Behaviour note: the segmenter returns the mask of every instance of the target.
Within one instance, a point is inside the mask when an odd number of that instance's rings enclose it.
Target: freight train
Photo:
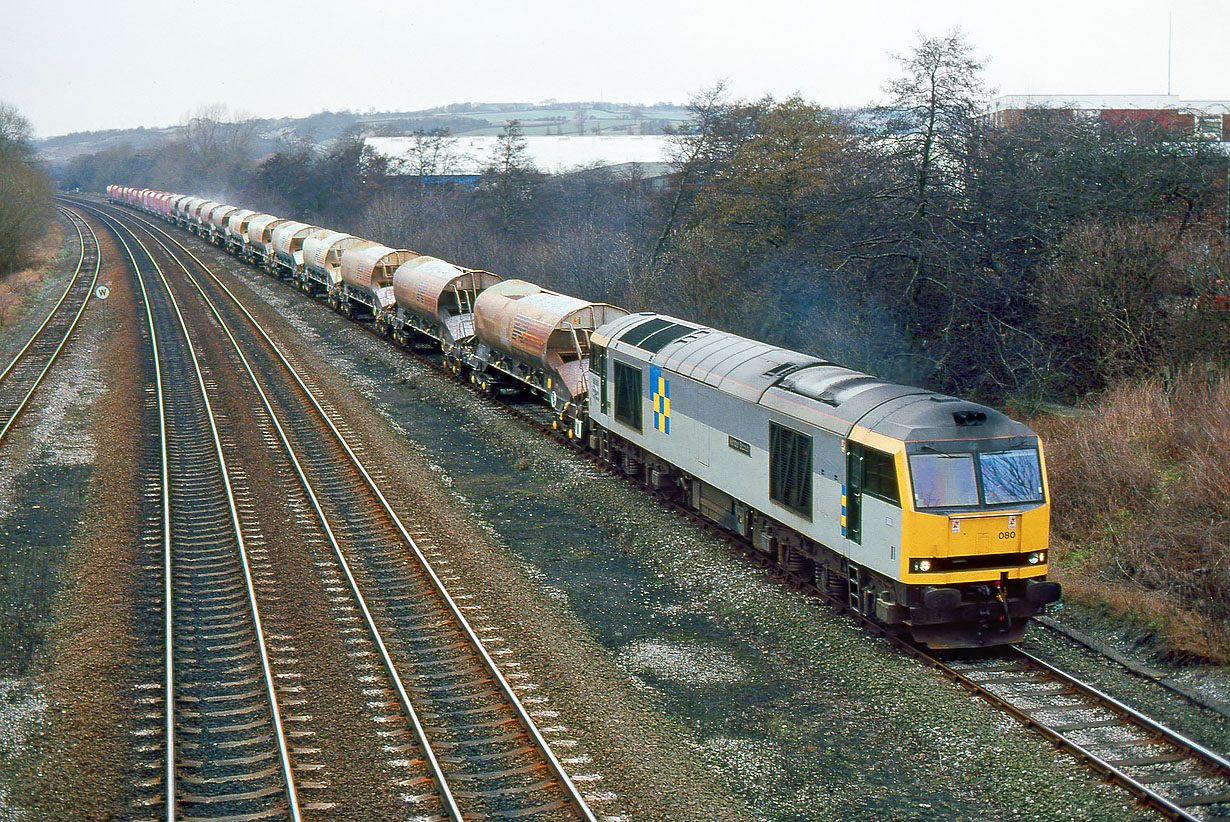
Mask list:
[[[553,427],[615,469],[734,533],[792,577],[812,583],[856,612],[933,648],[970,647],[1018,642],[1030,619],[1060,598],[1060,586],[1047,575],[1049,506],[1043,447],[1034,431],[990,408],[923,389],[889,383],[820,359],[665,315],[627,311],[357,237],[196,197],[110,185],[107,200],[141,209],[187,229],[297,287],[404,346],[439,350],[447,367],[488,395],[529,394],[550,409]]]

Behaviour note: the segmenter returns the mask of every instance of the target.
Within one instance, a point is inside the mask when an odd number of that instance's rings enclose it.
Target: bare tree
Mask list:
[[[454,174],[460,166],[464,158],[457,150],[457,139],[452,137],[447,129],[440,128],[429,131],[417,130],[413,135],[411,145],[399,164],[399,170],[418,178],[421,184],[420,190],[425,189],[425,178]]]
[[[30,143],[34,135],[33,128],[28,119],[21,114],[15,106],[0,100],[0,151],[7,153],[11,151],[17,151],[28,152]]]
[[[503,130],[480,179],[480,196],[495,214],[497,231],[506,236],[524,233],[531,227],[533,220],[532,200],[536,189],[543,176],[533,165],[519,121],[512,120]]]
[[[673,162],[678,176],[662,228],[650,257],[650,269],[657,269],[668,242],[678,223],[683,206],[695,179],[701,173],[703,161],[716,139],[716,121],[723,107],[726,90],[726,82],[720,82],[697,95],[689,105],[689,109],[696,117],[696,126],[692,129],[683,129],[673,132]]]
[[[33,130],[28,120],[12,105],[0,102],[0,274],[10,273],[23,265],[28,259],[33,246],[44,233],[51,218],[51,183],[42,168],[33,162],[33,151],[28,142],[32,138]]]
[[[922,37],[911,56],[896,56],[903,72],[887,86],[891,95],[889,128],[884,137],[895,145],[891,150],[909,169],[915,220],[925,220],[929,204],[937,191],[949,192],[962,189],[980,113],[989,94],[980,76],[985,65],[973,56],[972,48],[958,27],[941,38]]]
[[[250,163],[251,145],[256,132],[257,120],[242,111],[228,112],[226,104],[216,103],[200,108],[181,122],[182,139],[192,171],[196,174],[198,190],[206,191],[218,188],[231,188],[239,182],[240,173]]]

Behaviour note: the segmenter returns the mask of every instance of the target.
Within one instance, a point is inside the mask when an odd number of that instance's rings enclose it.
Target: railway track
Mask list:
[[[987,660],[945,661],[928,654],[927,660],[947,677],[996,706],[1133,795],[1141,804],[1155,809],[1172,820],[1230,821],[1230,761],[1106,694],[1019,648],[1010,647],[1003,654]]]
[[[728,542],[796,588],[818,596],[913,657],[939,670],[943,675],[999,709],[1133,796],[1138,803],[1180,822],[1230,822],[1230,760],[1041,659],[1011,645],[992,658],[967,662],[950,661],[884,630],[805,578],[785,569],[744,540],[721,529],[670,498],[630,478],[575,443],[552,425],[550,417],[538,405],[520,406],[491,399],[494,405],[602,468],[642,486],[644,490],[715,537]],[[1177,694],[1192,702],[1190,694]]]
[[[209,307],[212,331],[198,321],[198,338],[209,337],[214,348],[229,339],[229,359],[250,378],[254,400],[263,410],[265,441],[279,446],[283,469],[294,476],[295,506],[291,514],[309,542],[327,545],[332,562],[317,562],[322,592],[342,614],[334,628],[349,643],[355,692],[383,714],[372,735],[402,771],[392,782],[421,818],[485,818],[596,819],[552,747],[568,750],[575,742],[559,724],[540,732],[533,714],[553,719],[553,711],[526,708],[546,700],[521,697],[535,687],[522,672],[505,673],[494,663],[500,641],[497,628],[477,614],[468,619],[464,611],[475,608],[452,597],[445,586],[448,562],[425,529],[404,526],[378,486],[378,471],[366,468],[361,449],[336,411],[317,399],[310,374],[296,366],[204,264],[157,227],[147,223],[148,241],[180,267],[167,288]],[[291,627],[278,627],[279,642],[304,657],[306,649]],[[292,774],[299,763],[292,745],[285,769],[286,795],[294,794]],[[315,806],[323,811],[337,806],[322,789]],[[315,712],[309,700],[300,698],[296,714]],[[586,757],[572,757],[573,766],[587,764]],[[209,392],[209,380],[201,379],[202,395]],[[317,747],[325,734],[312,732]]]
[[[1014,646],[1004,650],[1005,656],[966,665],[944,661],[938,656],[885,631],[803,577],[785,570],[756,548],[652,489],[637,483],[667,506],[717,538],[725,540],[794,587],[820,597],[863,624],[866,629],[883,636],[906,653],[941,671],[945,676],[1001,710],[1132,795],[1141,805],[1154,809],[1167,818],[1187,822],[1230,822],[1230,763],[1225,758],[1048,663]],[[628,479],[618,468],[606,464],[558,430],[539,405],[506,403],[488,395],[494,407],[516,418],[612,474]],[[435,358],[406,349],[445,376],[457,377]],[[371,334],[379,336],[371,327],[363,326]]]
[[[73,210],[61,207],[59,212],[71,222],[78,236],[79,255],[75,270],[69,285],[35,332],[0,374],[0,443],[4,442],[33,395],[64,349],[85,310],[98,278],[100,263],[98,240],[90,226]]]
[[[222,451],[217,422],[206,391],[206,377],[189,340],[188,329],[152,252],[117,222],[108,221],[138,277],[152,349],[161,438],[161,521],[164,591],[164,790],[165,818],[301,818],[270,655],[236,499],[236,490]]]

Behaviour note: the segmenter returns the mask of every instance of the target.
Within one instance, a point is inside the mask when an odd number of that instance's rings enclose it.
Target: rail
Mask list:
[[[325,427],[392,527],[415,559],[430,584],[431,589],[465,638],[468,646],[500,693],[503,703],[509,707],[578,818],[591,822],[596,818],[516,694],[432,566],[330,414],[317,399],[307,382],[256,319],[226,285],[193,253],[148,221],[142,221],[147,231],[157,234],[176,246],[211,278],[212,283],[243,316],[299,390],[304,402],[311,406],[319,423]],[[286,427],[297,422],[284,414],[280,420],[245,351],[252,349],[237,340],[225,317],[198,280],[185,267],[184,272],[192,281],[225,331],[244,368],[257,386],[261,400],[307,494],[339,564],[343,568],[348,585],[366,620],[369,633],[379,650],[384,668],[396,685],[399,701],[413,725],[421,747],[433,766],[433,779],[441,788],[450,816],[462,819],[462,812],[455,802],[433,753],[428,734],[422,725],[374,618],[325,513],[321,498],[299,458],[294,453]],[[498,792],[511,793],[514,788],[504,788]],[[514,790],[531,790],[523,786]],[[473,790],[467,795],[478,796]]]
[[[151,339],[160,424],[164,563],[166,752],[166,820],[177,820],[181,803],[189,808],[188,817],[242,815],[257,796],[268,796],[279,790],[285,793],[289,818],[297,822],[301,816],[288,747],[235,497],[200,364],[192,348],[185,319],[155,258],[139,238],[117,220],[95,210],[116,236],[136,273]],[[242,574],[254,646],[261,663],[264,696],[268,702],[281,786],[254,787],[252,765],[242,757],[228,760],[229,772],[194,777],[198,793],[188,794],[179,775],[178,693],[182,687],[176,672],[177,641],[184,635],[199,642],[208,634],[189,617],[180,616],[175,602],[194,589],[190,578],[202,553],[212,570],[232,547]],[[194,696],[196,700],[236,700],[234,683],[223,683],[206,697]],[[223,520],[228,521],[235,541],[211,539]],[[151,268],[165,291],[165,297],[146,284]],[[220,718],[215,736],[222,737],[228,730]],[[215,543],[216,550],[207,554],[202,542]],[[219,791],[211,795],[199,792],[204,785]],[[206,588],[217,583],[213,577],[203,581]],[[218,683],[198,683],[197,691]],[[231,650],[207,647],[203,653]],[[267,783],[271,774],[256,772]],[[218,768],[217,761],[198,765]],[[205,712],[197,711],[198,719],[206,721]],[[185,536],[203,532],[204,539]],[[142,252],[139,258],[129,240]],[[215,499],[221,489],[222,505]],[[221,747],[237,743],[223,740]],[[197,660],[198,668],[210,664]]]
[[[46,317],[24,345],[0,374],[0,443],[4,442],[16,422],[24,411],[33,395],[61,354],[85,311],[99,274],[101,262],[97,237],[85,220],[68,208],[59,207],[61,214],[70,219],[79,237],[80,253],[76,268],[68,286]]]

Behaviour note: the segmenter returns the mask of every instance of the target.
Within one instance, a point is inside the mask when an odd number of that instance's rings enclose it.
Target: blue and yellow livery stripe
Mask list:
[[[659,367],[650,365],[650,382],[652,393],[654,424],[655,430],[670,435],[670,381],[663,374]]]
[[[843,537],[847,536],[847,487],[843,484],[841,488],[841,514],[840,518],[841,528],[841,534]]]

